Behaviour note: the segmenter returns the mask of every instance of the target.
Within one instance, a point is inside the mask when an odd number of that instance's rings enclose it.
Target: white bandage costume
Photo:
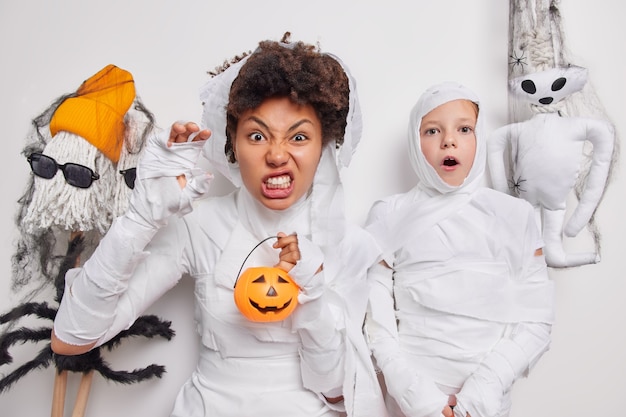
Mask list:
[[[515,380],[526,373],[549,347],[551,324],[553,320],[553,284],[549,278],[544,257],[534,254],[543,245],[531,205],[526,202],[485,187],[482,182],[486,159],[486,148],[480,110],[475,131],[477,141],[475,158],[470,172],[462,185],[456,187],[446,184],[427,161],[421,150],[419,133],[422,117],[438,106],[455,99],[466,99],[478,103],[474,93],[456,83],[444,83],[426,90],[412,111],[409,126],[409,143],[411,163],[419,178],[419,183],[407,193],[392,196],[375,203],[369,215],[367,229],[373,233],[384,251],[384,260],[392,269],[379,265],[369,270],[370,302],[366,326],[367,336],[377,364],[384,376],[388,391],[390,414],[394,416],[421,417],[441,416],[449,395],[456,395],[455,417],[499,417],[508,415],[510,407],[510,388]]]
[[[152,138],[138,168],[137,184],[128,212],[116,221],[92,257],[83,266],[68,273],[66,292],[55,322],[55,334],[63,342],[76,345],[102,344],[130,325],[146,308],[177,283],[184,273],[195,279],[195,304],[197,324],[202,343],[198,366],[179,393],[172,416],[325,416],[382,417],[385,412],[370,355],[361,331],[367,297],[366,271],[379,255],[378,247],[366,232],[345,222],[339,168],[348,164],[361,134],[361,122],[354,82],[346,70],[350,83],[350,105],[343,147],[337,152],[333,139],[324,147],[312,188],[309,193],[291,207],[281,211],[271,211],[254,199],[242,184],[237,164],[228,164],[224,152],[226,115],[225,110],[231,85],[247,57],[209,81],[200,92],[204,107],[203,126],[212,130],[212,137],[206,142],[176,143],[166,148],[167,132]],[[263,323],[249,321],[237,310],[233,297],[234,283],[246,257],[258,243],[280,232],[297,233],[301,259],[289,273],[300,286],[299,304],[291,316],[282,321]],[[239,188],[227,196],[194,200],[206,192],[210,176],[198,169],[195,164],[201,150],[218,171]],[[278,252],[269,240],[252,252],[244,266],[272,266],[278,263]],[[187,186],[181,191],[175,177],[183,172],[187,178]],[[343,395],[344,401],[332,405],[324,399]],[[317,272],[321,263],[324,271]]]

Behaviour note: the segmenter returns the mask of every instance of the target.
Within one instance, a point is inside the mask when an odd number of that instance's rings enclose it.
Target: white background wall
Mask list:
[[[111,62],[134,74],[137,91],[162,127],[177,119],[198,119],[201,112],[196,90],[208,79],[206,73],[227,58],[254,47],[260,39],[278,39],[288,29],[296,40],[320,43],[323,49],[341,56],[357,78],[365,122],[363,142],[346,176],[348,207],[354,221],[361,223],[374,199],[409,189],[415,180],[406,157],[404,136],[409,110],[423,89],[434,83],[453,78],[471,87],[481,96],[490,129],[507,123],[507,94],[506,90],[508,2],[501,0],[466,1],[462,0],[415,1],[391,0],[376,2],[318,0],[313,2],[267,0],[257,2],[237,0],[219,1],[110,0],[105,1],[60,0],[56,1],[0,0],[0,122],[4,130],[1,168],[2,188],[0,234],[0,311],[7,311],[17,303],[9,288],[16,231],[13,221],[18,201],[31,174],[21,152],[32,119],[60,95],[75,90],[83,80]],[[623,172],[619,168],[596,218],[603,236],[603,258],[600,264],[551,273],[557,285],[557,319],[552,346],[528,379],[516,383],[512,417],[621,415],[626,365],[626,338],[623,331],[626,308],[623,299],[626,289],[623,268],[626,205]],[[131,369],[153,363],[165,364],[168,372],[162,379],[129,386],[113,385],[96,374],[87,410],[87,416],[167,416],[176,393],[194,367],[197,343],[192,324],[190,282],[184,281],[149,310],[171,321],[178,335],[170,342],[129,340],[107,357],[114,369]],[[579,65],[587,67],[596,90],[622,137],[626,132],[622,101],[626,93],[625,4],[618,0],[562,0],[561,8],[568,44]],[[53,376],[52,368],[32,372],[0,397],[0,416],[49,416]],[[14,347],[12,353],[17,364],[32,358],[40,347],[27,344]],[[78,378],[70,377],[66,415],[70,413]],[[15,368],[11,365],[0,366],[0,375]]]

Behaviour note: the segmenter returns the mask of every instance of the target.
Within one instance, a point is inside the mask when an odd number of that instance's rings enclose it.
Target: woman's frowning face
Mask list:
[[[233,150],[239,166],[244,185],[253,196],[269,209],[282,210],[290,207],[311,189],[322,151],[322,128],[321,123],[313,107],[292,102],[288,97],[276,97],[267,99],[256,108],[245,111],[239,119],[233,143]]]

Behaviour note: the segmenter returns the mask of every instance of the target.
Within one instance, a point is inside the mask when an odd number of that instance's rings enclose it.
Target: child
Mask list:
[[[525,202],[483,186],[486,152],[478,99],[470,90],[456,83],[444,83],[430,88],[421,97],[410,115],[409,142],[411,163],[419,178],[418,184],[407,193],[392,196],[373,204],[368,220],[368,228],[378,240],[384,252],[383,261],[369,270],[370,296],[366,327],[369,343],[390,395],[388,405],[391,416],[424,417],[429,416],[486,417],[507,416],[510,408],[510,389],[515,380],[526,374],[548,348],[553,317],[553,288],[541,250],[542,243],[531,206]]]
[[[354,81],[338,59],[320,52],[311,45],[287,42],[286,37],[282,42],[262,41],[255,52],[227,66],[202,89],[204,130],[193,123],[175,123],[168,134],[152,138],[139,165],[129,211],[118,218],[93,255],[82,268],[67,273],[67,289],[56,319],[53,334],[53,349],[60,354],[79,354],[101,344],[129,326],[138,315],[178,282],[183,273],[195,279],[195,303],[202,345],[197,370],[180,390],[172,416],[336,416],[345,411],[351,416],[384,416],[382,395],[378,395],[374,370],[360,329],[366,302],[352,303],[359,295],[366,301],[366,269],[377,259],[377,246],[364,231],[347,225],[343,213],[342,189],[338,169],[347,164],[362,131]],[[250,322],[236,309],[232,289],[247,255],[251,254],[245,266],[279,266],[289,272],[300,288],[299,303],[292,315],[280,322]],[[238,188],[225,197],[212,197],[193,202],[207,191],[208,176],[195,165],[201,149],[214,167]],[[253,250],[255,245],[272,236],[278,236]]]

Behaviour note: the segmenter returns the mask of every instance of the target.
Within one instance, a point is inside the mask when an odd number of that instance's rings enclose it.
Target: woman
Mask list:
[[[140,164],[129,211],[118,219],[85,267],[68,272],[66,294],[54,324],[53,349],[59,354],[77,354],[101,344],[131,324],[138,315],[187,273],[195,279],[196,312],[202,343],[198,368],[180,391],[172,416],[233,416],[254,415],[337,416],[343,411],[352,416],[384,416],[376,379],[360,329],[367,293],[364,287],[366,269],[378,256],[375,244],[361,230],[345,224],[339,168],[348,164],[360,134],[360,115],[353,80],[338,59],[300,42],[283,42],[263,41],[256,51],[224,69],[207,83],[202,92],[204,130],[193,123],[174,124],[168,135],[153,138]],[[246,258],[246,265],[277,265],[289,272],[300,288],[299,304],[292,315],[283,321],[260,323],[246,320],[233,303],[233,287]],[[192,207],[192,202],[207,191],[209,177],[195,165],[201,149],[214,167],[238,188],[228,196],[203,199]],[[277,236],[253,249],[258,243],[271,236]]]

